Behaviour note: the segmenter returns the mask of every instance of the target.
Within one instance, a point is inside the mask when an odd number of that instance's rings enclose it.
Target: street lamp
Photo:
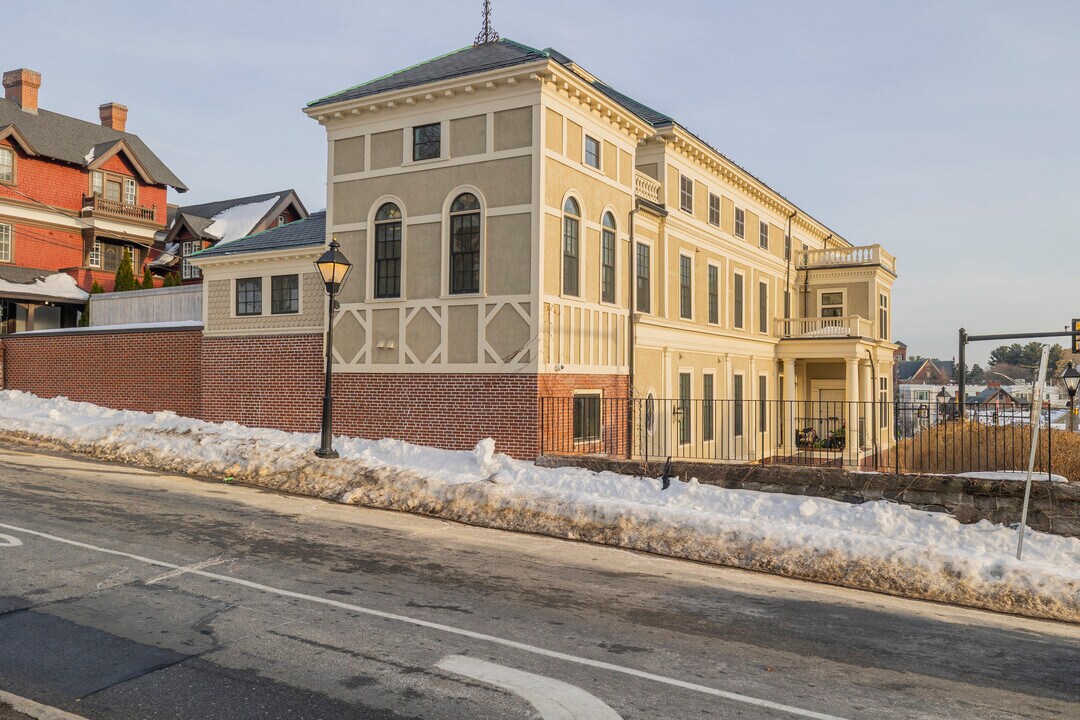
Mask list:
[[[1062,381],[1068,393],[1069,399],[1069,419],[1068,428],[1070,432],[1075,430],[1074,411],[1074,404],[1075,396],[1080,385],[1080,372],[1074,366],[1073,362],[1069,361],[1062,377]]]
[[[328,322],[326,338],[326,365],[324,394],[322,408],[321,445],[315,452],[316,456],[326,459],[338,458],[338,453],[332,448],[332,367],[333,321],[337,306],[335,297],[350,272],[352,265],[340,251],[340,246],[334,237],[331,242],[327,251],[314,263],[322,278],[329,297],[328,308]]]
[[[947,410],[947,406],[951,396],[944,386],[942,386],[941,391],[936,395],[939,406],[939,418],[944,418]]]

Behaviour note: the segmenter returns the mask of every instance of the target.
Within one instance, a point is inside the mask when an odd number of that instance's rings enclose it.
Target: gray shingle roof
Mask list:
[[[0,266],[0,280],[13,283],[26,284],[32,284],[37,280],[62,273],[54,271],[24,267],[8,266]]]
[[[167,185],[183,192],[188,189],[136,134],[118,131],[101,125],[41,109],[35,114],[23,111],[15,102],[0,98],[0,128],[13,124],[36,152],[47,157],[84,167],[121,139],[125,140],[139,161],[156,183]],[[86,158],[91,149],[95,149],[89,163]]]
[[[223,211],[235,206],[264,202],[274,197],[284,197],[294,191],[290,190],[278,191],[251,196],[204,203],[196,205],[182,206],[178,208],[178,214],[185,214],[188,218],[195,217],[209,219]]]
[[[198,253],[194,257],[217,257],[242,253],[263,252],[322,245],[325,241],[326,221],[326,211],[311,214],[308,218],[296,221],[226,243],[220,243]]]

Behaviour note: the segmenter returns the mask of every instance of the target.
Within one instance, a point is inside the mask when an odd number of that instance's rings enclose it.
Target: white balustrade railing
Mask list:
[[[661,183],[653,178],[639,171],[635,171],[635,192],[638,197],[659,204],[661,203],[660,191],[661,189]]]
[[[809,269],[856,265],[880,265],[895,273],[895,257],[877,245],[844,248],[824,249],[800,251],[797,255],[797,263],[799,268]]]
[[[856,315],[842,317],[777,319],[777,333],[782,338],[821,338],[826,339],[839,337],[848,338],[860,337],[869,338],[873,337],[873,323],[869,320]]]

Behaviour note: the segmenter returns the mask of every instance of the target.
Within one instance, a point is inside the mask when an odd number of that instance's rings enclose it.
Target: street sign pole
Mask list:
[[[1022,514],[1019,530],[1016,559],[1021,559],[1032,485],[1035,460],[1038,449],[1039,429],[1041,422],[1041,409],[1047,369],[1049,352],[1049,345],[1043,345],[1039,370],[1032,400],[1031,416],[1032,430],[1032,442],[1028,465],[1026,483]]]

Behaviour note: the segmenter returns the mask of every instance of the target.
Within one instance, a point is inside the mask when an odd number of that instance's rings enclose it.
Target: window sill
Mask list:
[[[475,293],[455,293],[457,294],[445,293],[440,296],[439,300],[470,299],[478,299],[487,298],[488,296],[486,292],[477,292]]]
[[[406,297],[382,298],[376,298],[372,297],[365,300],[365,304],[386,304],[401,303],[406,301]]]
[[[447,161],[452,158],[449,156],[440,156],[440,157],[417,160],[408,160],[403,163],[401,167],[408,167],[419,166],[438,163]]]

